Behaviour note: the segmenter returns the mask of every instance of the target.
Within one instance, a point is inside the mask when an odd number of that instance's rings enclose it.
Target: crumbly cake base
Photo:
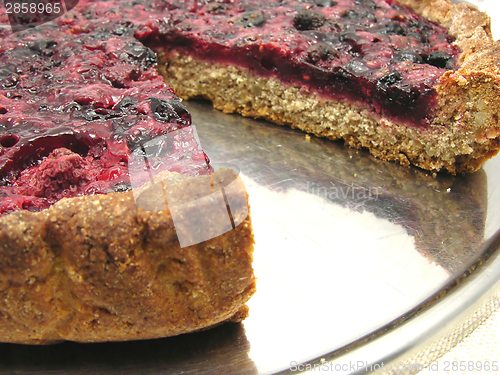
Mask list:
[[[149,210],[138,207],[132,192],[64,199],[44,211],[36,213],[21,211],[0,217],[0,340],[4,342],[30,344],[46,344],[65,340],[88,342],[138,340],[172,336],[207,328],[225,321],[242,321],[247,315],[246,303],[256,290],[252,266],[253,234],[249,215],[234,229],[224,234],[192,246],[180,248],[170,210]],[[195,196],[201,192],[192,180],[185,183],[185,176],[176,177],[178,194]],[[241,206],[243,215],[247,206],[247,194],[239,178],[233,204]],[[203,206],[197,205],[196,210],[203,212]],[[222,179],[234,176],[222,174]]]
[[[478,169],[484,161],[497,153],[500,143],[498,139],[499,127],[490,127],[490,122],[496,115],[500,106],[490,108],[488,100],[499,102],[495,96],[495,82],[488,82],[488,78],[473,76],[468,80],[455,74],[445,74],[439,98],[440,109],[435,118],[435,122],[426,128],[399,124],[387,118],[381,118],[364,106],[346,101],[334,101],[298,85],[286,84],[273,77],[261,77],[242,67],[200,60],[186,53],[174,50],[158,52],[160,72],[180,97],[185,99],[201,97],[211,100],[215,108],[228,113],[236,112],[246,116],[265,119],[280,125],[288,125],[318,136],[333,139],[344,139],[348,145],[358,148],[366,148],[379,159],[396,161],[406,166],[412,164],[431,171],[447,170],[452,173],[463,172],[472,172]],[[460,118],[456,118],[460,106],[469,111]],[[492,86],[490,98],[485,93],[484,88],[488,85]],[[476,80],[486,81],[478,87]],[[462,82],[457,86],[456,81]]]

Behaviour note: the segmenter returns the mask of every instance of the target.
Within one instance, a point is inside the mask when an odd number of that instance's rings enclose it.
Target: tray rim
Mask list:
[[[390,323],[344,347],[301,364],[305,369],[310,366],[325,364],[332,368],[362,361],[365,367],[341,373],[355,375],[368,374],[391,368],[396,369],[398,365],[405,364],[416,358],[429,350],[431,346],[450,335],[469,319],[473,319],[469,326],[476,327],[473,323],[488,317],[478,313],[474,319],[474,315],[500,291],[500,228],[490,238],[486,240],[483,246],[484,252],[466,272],[460,275],[428,299],[404,315]],[[314,372],[286,369],[276,374],[305,374]],[[419,371],[433,362],[421,363],[422,367]],[[391,373],[386,371],[382,373]]]

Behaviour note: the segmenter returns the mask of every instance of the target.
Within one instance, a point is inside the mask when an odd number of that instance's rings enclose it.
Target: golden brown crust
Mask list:
[[[449,0],[399,0],[399,3],[411,7],[415,12],[436,23],[448,29],[451,35],[459,39],[470,36],[473,30],[479,27],[483,28],[491,38],[490,21],[490,17],[483,12],[478,11],[474,6],[463,3],[452,5]]]
[[[134,340],[171,336],[206,328],[224,321],[241,321],[246,315],[246,302],[256,290],[252,267],[253,235],[249,215],[234,229],[224,234],[195,245],[181,248],[170,210],[149,210],[139,207],[132,192],[76,198],[64,199],[45,211],[37,213],[16,212],[0,218],[0,338],[3,342],[39,344],[68,340],[83,342]],[[181,188],[183,197],[197,191],[197,183],[179,174],[174,178],[176,187],[167,187],[173,197]],[[248,198],[241,180],[237,179],[231,186],[239,192],[234,197],[245,211]],[[231,179],[235,176],[223,170],[213,178]],[[196,207],[203,218],[203,211],[212,209],[199,202]]]
[[[472,152],[457,157],[457,164],[462,165],[456,170],[463,172],[472,172],[478,169],[484,161],[497,154],[500,147],[500,70],[500,45],[493,41],[491,33],[491,21],[489,16],[470,5],[464,4],[451,5],[448,0],[439,0],[435,1],[427,0],[401,0],[419,13],[444,27],[448,28],[449,34],[456,38],[455,43],[462,51],[459,57],[460,69],[455,72],[449,71],[442,76],[440,83],[436,88],[438,95],[439,110],[435,113],[434,124],[447,127],[466,136],[475,137],[476,141]]]

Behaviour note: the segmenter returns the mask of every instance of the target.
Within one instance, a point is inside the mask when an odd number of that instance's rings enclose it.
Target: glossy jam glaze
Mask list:
[[[146,151],[139,155],[155,161],[155,171],[168,170],[195,176],[208,173],[208,160],[196,141],[188,112],[157,72],[155,54],[133,37],[133,28],[122,26],[122,19],[110,20],[106,27],[99,27],[104,20],[86,21],[81,15],[75,18],[67,16],[53,23],[14,34],[3,33],[0,48],[0,184],[0,215],[22,209],[37,211],[45,208],[62,198],[129,190],[131,185],[128,166],[135,150]],[[140,174],[132,177],[141,179]]]
[[[446,70],[455,69],[458,52],[446,31],[391,0],[352,0],[280,1],[276,0],[186,1],[82,1],[69,13],[52,22],[13,34],[4,28],[0,29],[0,214],[22,209],[39,210],[47,207],[63,197],[124,191],[130,188],[130,178],[127,165],[134,152],[147,142],[175,133],[166,147],[147,147],[148,156],[162,169],[194,175],[208,173],[207,158],[199,148],[191,129],[191,118],[182,104],[158,74],[155,55],[149,47],[157,49],[183,49],[202,59],[241,65],[263,76],[276,76],[284,82],[303,84],[325,96],[361,103],[375,112],[405,121],[411,126],[424,126],[436,96],[433,88]],[[3,6],[0,11],[0,22],[8,23]]]

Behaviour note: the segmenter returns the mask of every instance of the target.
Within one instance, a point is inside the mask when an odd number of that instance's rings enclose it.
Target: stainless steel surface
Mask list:
[[[254,266],[258,281],[258,292],[250,302],[251,316],[241,325],[227,324],[208,331],[166,339],[138,342],[85,345],[69,343],[46,347],[34,347],[0,344],[0,373],[104,373],[108,374],[215,373],[269,373],[287,370],[293,365],[326,356],[333,361],[343,353],[337,351],[373,333],[381,340],[406,326],[399,321],[402,316],[410,316],[427,300],[451,284],[482,257],[489,257],[490,243],[500,225],[499,158],[495,158],[475,174],[464,176],[439,175],[434,178],[424,171],[374,159],[365,152],[347,148],[343,144],[306,136],[298,131],[212,110],[207,102],[186,103],[192,113],[203,148],[215,163],[230,163],[238,166],[249,193],[256,241]],[[353,349],[353,353],[367,353],[363,361],[383,359],[387,348],[396,355],[417,337],[406,336],[405,345],[393,338],[390,347],[384,345],[368,350],[366,345]],[[499,280],[497,273],[489,278]]]
[[[186,104],[192,113],[203,148],[213,162],[237,164],[249,193],[256,240],[254,268],[258,279],[258,292],[250,302],[250,317],[242,324],[226,324],[207,331],[165,339],[136,342],[83,345],[72,343],[43,347],[0,344],[0,373],[35,374],[263,374],[293,369],[299,363],[318,363],[319,358],[325,358],[333,365],[356,364],[350,370],[366,373],[357,363],[372,364],[401,361],[464,320],[490,295],[500,287],[500,234],[500,157],[493,158],[479,172],[466,176],[438,175],[435,179],[424,171],[374,159],[365,152],[347,148],[342,143],[323,140],[289,129],[212,110],[207,102],[191,102]],[[457,287],[455,282],[480,260],[484,262]]]
[[[243,323],[250,346],[249,358],[261,373],[275,372],[337,350],[366,336],[410,312],[463,274],[487,249],[486,242],[498,227],[498,212],[488,206],[488,184],[489,178],[487,168],[469,176],[455,177],[441,175],[434,178],[421,170],[409,169],[375,159],[363,152],[349,149],[341,144],[314,138],[307,140],[303,133],[234,116],[220,117],[219,113],[204,110],[203,105],[192,103],[190,110],[206,126],[198,128],[203,148],[216,161],[238,164],[249,193],[256,238],[255,270],[258,278],[258,292],[250,302],[251,316]]]

